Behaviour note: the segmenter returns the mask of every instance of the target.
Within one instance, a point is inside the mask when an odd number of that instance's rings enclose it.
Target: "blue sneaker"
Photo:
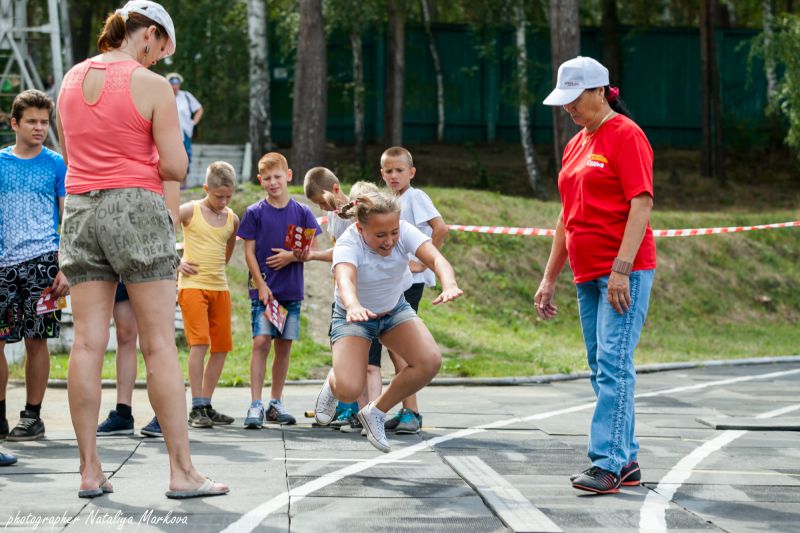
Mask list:
[[[140,433],[145,436],[152,437],[163,437],[163,436],[157,417],[154,416],[152,420],[145,426],[140,430]]]
[[[127,419],[119,416],[116,410],[111,410],[107,419],[97,426],[96,436],[125,435],[133,435],[134,431],[134,421],[133,417]]]
[[[422,416],[408,408],[405,408],[400,411],[399,421],[394,431],[398,434],[416,434],[420,432],[422,420]]]
[[[259,429],[263,426],[265,414],[263,404],[259,404],[254,406],[251,405],[248,409],[244,422],[245,429]]]
[[[17,458],[13,455],[0,452],[0,466],[9,466],[14,464],[17,462]]]
[[[277,423],[283,425],[293,425],[296,423],[296,419],[285,409],[280,400],[270,400],[266,413],[266,419],[268,422]]]
[[[328,426],[335,430],[340,430],[344,426],[348,425],[351,419],[358,412],[349,407],[348,407],[343,410],[339,412],[332,422]]]

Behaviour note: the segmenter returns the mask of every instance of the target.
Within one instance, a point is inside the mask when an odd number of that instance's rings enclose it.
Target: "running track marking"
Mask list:
[[[746,434],[748,430],[728,430],[713,439],[707,441],[682,459],[660,480],[656,488],[648,492],[641,510],[639,528],[640,533],[659,533],[667,531],[666,518],[666,511],[676,491],[692,474],[696,466],[706,458],[726,445]],[[800,403],[757,415],[755,419],[767,419],[800,409]]]
[[[289,504],[290,498],[296,502],[313,493],[346,477],[354,475],[375,466],[404,459],[420,451],[428,449],[444,442],[477,434],[493,429],[529,421],[544,419],[593,408],[595,401],[574,406],[524,417],[516,417],[466,429],[426,440],[394,452],[359,462],[324,475],[289,491],[280,494],[251,510],[224,529],[222,533],[249,533],[259,526],[267,516]],[[720,386],[758,379],[767,379],[800,373],[800,369],[794,369],[750,376],[746,376],[702,383],[688,386],[678,387],[636,395],[637,399],[688,391],[700,390],[714,386]]]

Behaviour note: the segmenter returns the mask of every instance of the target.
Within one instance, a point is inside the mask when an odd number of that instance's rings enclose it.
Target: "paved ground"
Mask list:
[[[190,430],[194,460],[204,473],[233,486],[229,496],[181,502],[165,499],[168,471],[163,440],[122,437],[101,439],[99,451],[117,492],[91,501],[77,499],[77,451],[63,388],[48,390],[44,408],[48,439],[31,443],[0,443],[1,448],[19,455],[19,465],[0,469],[0,526],[21,530],[116,531],[352,531],[509,531],[499,517],[504,505],[524,518],[539,510],[556,526],[566,532],[599,531],[800,531],[800,432],[769,430],[770,423],[796,429],[800,410],[800,363],[684,370],[641,375],[637,392],[637,421],[644,486],[624,488],[619,495],[593,496],[572,490],[566,477],[586,467],[586,433],[591,412],[591,388],[586,380],[516,387],[430,387],[421,394],[425,426],[422,435],[392,437],[393,453],[379,454],[361,437],[313,427],[304,419],[299,426],[248,431],[239,428],[249,399],[247,389],[219,389],[214,402],[217,409],[238,417],[235,426],[205,430]],[[312,407],[318,386],[291,386],[284,401],[297,415]],[[722,417],[731,422],[759,419],[760,430],[718,430],[711,427]],[[152,415],[144,391],[136,391],[134,410],[138,429]],[[466,456],[484,469],[458,474],[451,464]],[[24,390],[12,387],[7,398],[10,412],[23,404]],[[114,390],[104,390],[103,414],[114,405]],[[492,476],[490,492],[476,492]]]

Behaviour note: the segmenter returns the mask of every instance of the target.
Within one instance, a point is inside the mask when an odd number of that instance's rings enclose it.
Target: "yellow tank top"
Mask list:
[[[229,291],[225,270],[225,255],[227,242],[233,232],[234,224],[233,212],[226,207],[227,217],[225,225],[220,227],[211,226],[205,219],[201,209],[200,202],[194,202],[194,206],[192,218],[189,225],[183,227],[184,237],[184,247],[183,260],[198,264],[198,274],[191,276],[179,275],[178,289],[192,288],[219,291]]]

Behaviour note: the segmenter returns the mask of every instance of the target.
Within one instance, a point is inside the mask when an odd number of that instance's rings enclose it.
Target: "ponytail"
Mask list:
[[[355,218],[362,224],[367,224],[371,215],[380,214],[400,213],[400,204],[395,196],[375,191],[359,195],[343,206],[339,208],[338,214],[342,218],[348,219]]]
[[[631,119],[631,114],[624,102],[620,97],[618,87],[604,86],[604,95],[612,110],[619,114],[623,115]]]
[[[155,26],[156,30],[156,37],[160,39],[169,36],[163,26],[149,18],[138,13],[128,13],[126,18],[118,9],[117,11],[109,14],[105,21],[104,26],[98,38],[97,47],[102,54],[121,47],[126,38],[140,28],[146,28],[150,26]]]

